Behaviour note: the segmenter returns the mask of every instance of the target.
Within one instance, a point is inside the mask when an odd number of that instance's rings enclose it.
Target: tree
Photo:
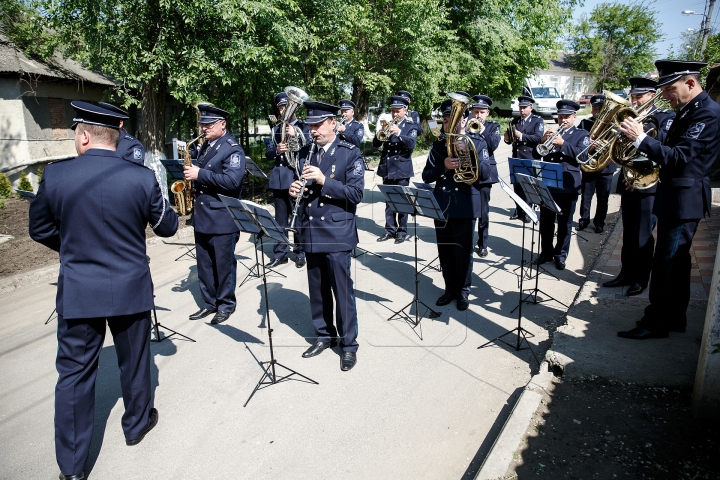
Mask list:
[[[0,30],[7,38],[21,49],[29,57],[47,61],[54,53],[59,41],[56,35],[44,28],[44,22],[37,10],[30,7],[22,0],[0,0]]]
[[[615,3],[602,3],[595,7],[589,17],[582,18],[576,26],[576,30],[569,40],[569,47],[573,54],[568,57],[574,70],[587,71],[598,74],[597,89],[625,88],[631,76],[643,74],[654,69],[653,62],[655,54],[654,45],[662,36],[660,25],[655,17],[656,12],[647,5],[641,3],[630,5]]]
[[[29,191],[32,192],[33,188],[31,183],[27,176],[25,170],[22,170],[20,174],[20,179],[18,187],[19,190]]]

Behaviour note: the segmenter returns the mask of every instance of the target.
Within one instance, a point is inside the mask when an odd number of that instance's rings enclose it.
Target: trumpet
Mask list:
[[[468,120],[465,128],[469,133],[474,134],[482,134],[485,129],[483,122],[478,118],[472,118]]]
[[[537,145],[537,151],[539,155],[543,157],[549,154],[554,148],[553,142],[555,138],[562,135],[567,131],[569,127],[565,127],[567,121],[563,121],[559,129],[552,134],[544,143]]]
[[[389,132],[389,128],[400,123],[400,122],[394,115],[390,122],[385,122],[380,131],[376,132],[376,136],[379,141],[384,142],[388,140],[390,135]]]

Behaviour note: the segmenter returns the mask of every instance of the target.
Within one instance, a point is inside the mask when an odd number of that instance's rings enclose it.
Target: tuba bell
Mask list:
[[[281,143],[287,142],[288,151],[285,155],[290,167],[294,168],[297,163],[297,158],[300,148],[305,145],[306,139],[303,133],[298,127],[294,126],[295,137],[288,137],[286,142],[286,126],[295,113],[298,107],[311,98],[305,91],[297,87],[289,86],[283,89],[289,99],[281,119]]]
[[[466,108],[473,101],[468,97],[455,93],[447,93],[452,101],[450,116],[446,137],[447,155],[452,158],[457,158],[459,162],[459,167],[455,169],[453,176],[454,180],[459,183],[473,184],[479,177],[479,161],[476,149],[472,141],[467,135],[456,133],[459,128],[461,120]],[[463,144],[466,148],[459,148]]]
[[[605,102],[592,127],[589,133],[592,140],[589,146],[582,151],[576,158],[582,170],[589,173],[599,172],[606,168],[611,160],[610,150],[612,145],[613,140],[617,137],[618,133],[616,127],[616,116],[621,110],[631,107],[631,103],[627,100],[609,91],[602,91],[606,98]],[[588,153],[587,160],[581,161],[585,153]]]

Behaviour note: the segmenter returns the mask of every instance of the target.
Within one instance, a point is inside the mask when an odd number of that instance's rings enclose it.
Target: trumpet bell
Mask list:
[[[480,120],[476,118],[472,118],[467,122],[466,129],[469,133],[476,134],[480,134],[484,131],[485,127]]]

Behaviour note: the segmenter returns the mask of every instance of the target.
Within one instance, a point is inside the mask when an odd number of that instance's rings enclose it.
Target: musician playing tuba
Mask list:
[[[467,135],[464,130],[467,119],[462,115],[467,105],[448,99],[440,105],[443,116],[443,133],[433,144],[422,174],[423,181],[429,183],[435,182],[434,194],[448,221],[435,221],[438,254],[446,291],[436,300],[436,305],[443,306],[455,301],[458,310],[463,311],[469,307],[468,297],[471,285],[472,253],[474,229],[474,219],[482,217],[484,197],[481,193],[481,182],[489,178],[488,171],[489,155],[486,142],[481,135]],[[465,153],[471,156],[471,160],[478,165],[479,177],[472,183],[460,182],[455,173],[460,166],[460,159],[448,155],[448,141],[456,143],[450,150],[461,155]],[[456,98],[468,95],[461,91],[451,95]]]
[[[572,220],[581,186],[581,172],[577,157],[583,160],[582,152],[590,143],[589,132],[575,127],[576,113],[580,105],[572,100],[561,100],[557,102],[559,130],[548,129],[542,139],[536,150],[541,147],[548,152],[542,158],[545,162],[558,163],[562,165],[562,188],[549,188],[556,204],[560,207],[561,213],[557,214],[549,209],[545,208],[540,209],[541,254],[537,261],[541,264],[553,260],[557,269],[562,271],[565,267],[570,241]],[[556,215],[558,225],[557,244],[553,246]],[[536,154],[536,158],[541,158],[540,154]],[[561,130],[562,134],[556,134]]]
[[[418,135],[421,131],[420,126],[407,116],[408,100],[402,96],[391,96],[391,112],[394,123],[387,128],[387,140],[383,141],[376,136],[373,140],[373,146],[377,148],[383,146],[381,160],[376,173],[383,178],[383,184],[408,186],[410,178],[414,176],[412,157]],[[380,242],[394,238],[396,243],[401,243],[405,240],[407,233],[407,214],[395,214],[387,204],[385,214],[385,233],[376,240]]]
[[[293,138],[299,135],[304,135],[306,139],[310,138],[309,127],[302,121],[297,119],[294,112],[286,124],[282,122],[272,128],[272,142],[266,143],[266,158],[275,162],[270,176],[269,187],[273,192],[276,222],[283,228],[287,228],[289,216],[293,210],[294,203],[288,193],[288,189],[296,177],[295,167],[289,163],[285,155],[288,151],[287,141],[283,141],[283,128],[287,138]],[[273,249],[274,259],[265,266],[268,268],[274,268],[288,262],[288,246],[283,243],[276,243]],[[275,104],[278,109],[280,118],[283,118],[288,104],[288,95],[284,92],[280,92],[275,97]],[[305,253],[295,237],[295,246],[292,252],[296,255],[295,263],[297,268],[301,268],[306,265]]]

